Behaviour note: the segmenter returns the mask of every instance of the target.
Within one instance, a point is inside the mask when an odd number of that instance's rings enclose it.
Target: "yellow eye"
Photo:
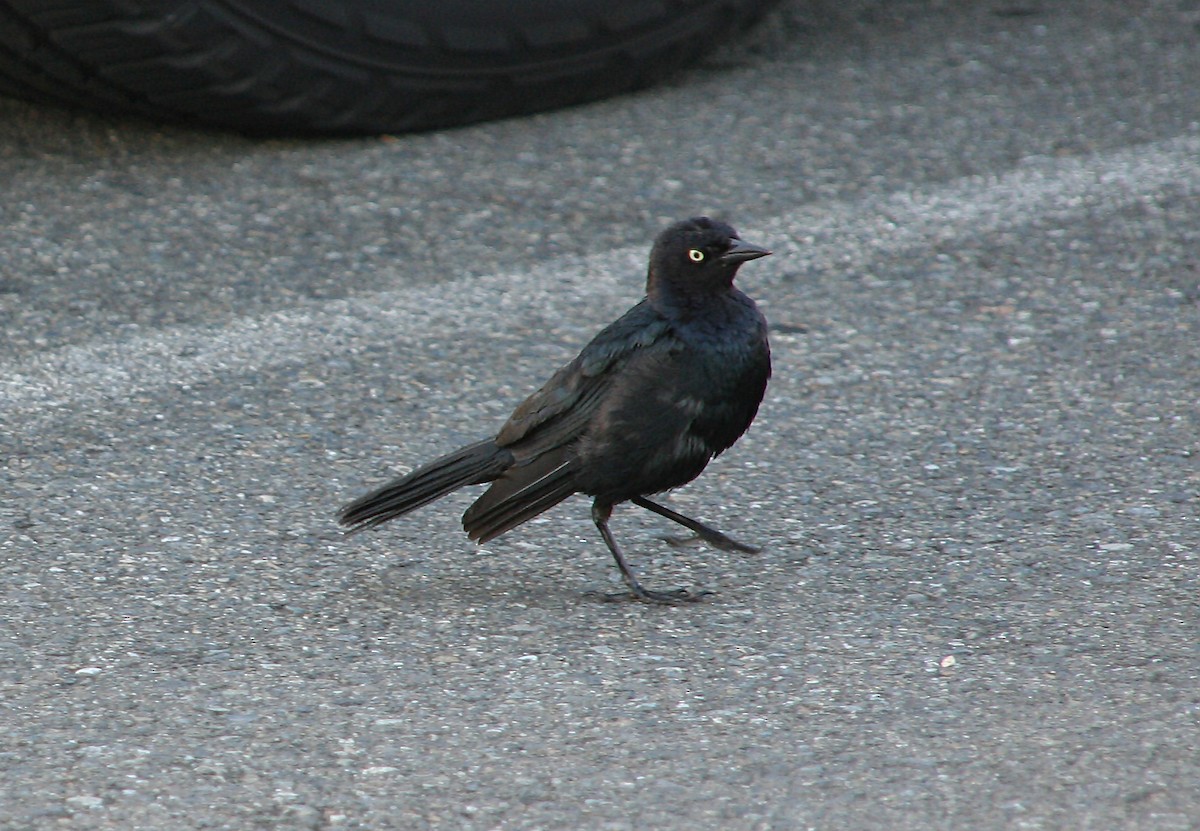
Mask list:
[[[698,249],[692,249],[688,250],[688,256],[691,261],[697,263],[703,262],[705,258],[705,253]]]

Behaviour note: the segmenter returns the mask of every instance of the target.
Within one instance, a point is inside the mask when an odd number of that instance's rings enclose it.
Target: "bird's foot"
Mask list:
[[[681,548],[691,546],[701,542],[723,551],[755,554],[760,553],[761,548],[748,545],[733,539],[719,532],[713,531],[709,533],[698,533],[685,537],[661,536],[662,540],[673,547]]]
[[[627,602],[631,601],[644,602],[665,605],[677,605],[701,601],[707,596],[715,593],[707,590],[695,590],[684,588],[662,591],[646,589],[640,586],[632,587],[628,591],[607,593],[590,593],[597,594],[604,602]]]

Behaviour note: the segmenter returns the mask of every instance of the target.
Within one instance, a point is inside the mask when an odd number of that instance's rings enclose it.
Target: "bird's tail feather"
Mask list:
[[[463,525],[470,538],[483,544],[554,506],[576,492],[577,461],[564,458],[565,454],[549,454],[526,466],[511,468],[464,513]]]
[[[462,448],[425,465],[355,500],[342,508],[338,514],[338,523],[349,527],[349,534],[371,528],[421,507],[463,486],[494,481],[512,461],[511,453],[497,446],[493,440],[486,440]]]

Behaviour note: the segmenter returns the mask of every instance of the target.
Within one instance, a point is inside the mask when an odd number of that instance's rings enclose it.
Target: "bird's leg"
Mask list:
[[[640,496],[630,498],[632,503],[679,524],[691,530],[703,541],[721,550],[749,553],[758,553],[760,549],[737,541],[714,529],[696,520],[690,518]]]
[[[596,499],[592,508],[592,518],[604,541],[614,558],[624,581],[637,599],[650,602],[672,604],[699,600],[705,593],[694,593],[685,589],[681,589],[665,592],[649,590],[643,587],[634,575],[609,529],[608,522],[612,512],[612,505]]]

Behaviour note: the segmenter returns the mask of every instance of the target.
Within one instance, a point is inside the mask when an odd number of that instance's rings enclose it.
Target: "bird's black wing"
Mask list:
[[[624,366],[640,354],[673,348],[667,322],[644,301],[599,333],[580,353],[518,407],[496,437],[495,445],[511,454],[512,463],[464,514],[463,525],[471,538],[483,543],[530,519],[578,491],[579,465],[574,444],[589,428]]]
[[[669,333],[669,323],[644,300],[599,333],[574,360],[560,369],[539,389],[518,406],[496,437],[496,444],[512,450],[520,465],[522,459],[531,460],[550,450],[571,442],[583,432],[596,412],[619,367],[637,351],[660,343]]]

